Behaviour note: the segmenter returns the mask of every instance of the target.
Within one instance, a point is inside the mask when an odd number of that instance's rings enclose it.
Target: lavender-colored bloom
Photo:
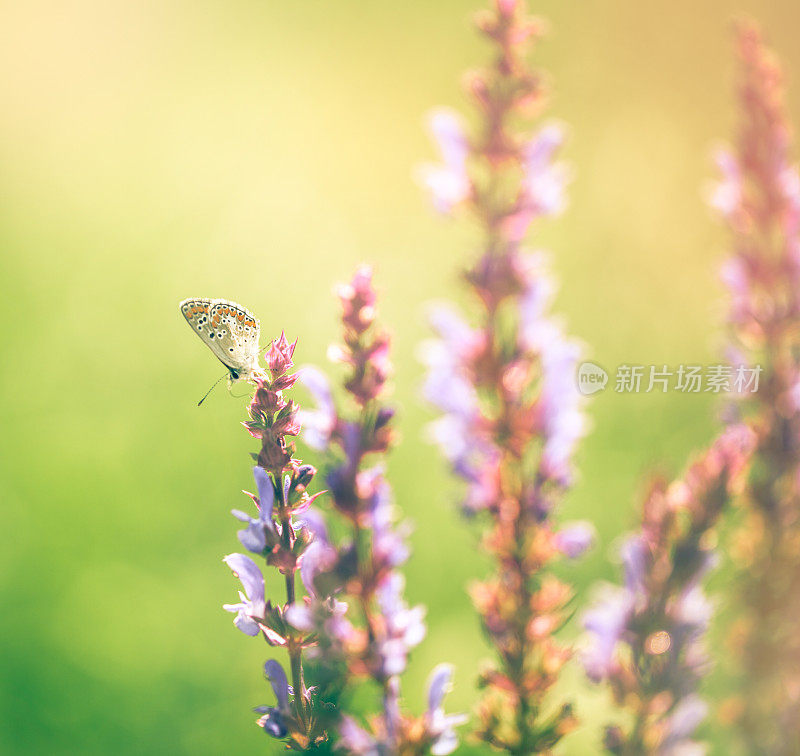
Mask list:
[[[591,609],[585,613],[583,621],[584,627],[590,634],[589,643],[581,656],[586,673],[593,681],[598,682],[608,677],[615,667],[615,650],[625,630],[633,609],[632,597],[622,589],[609,589],[606,595]]]
[[[524,153],[524,166],[525,176],[523,182],[526,202],[537,216],[548,215],[556,215],[563,212],[566,202],[565,189],[569,179],[569,174],[564,163],[553,162],[553,157],[564,141],[564,132],[562,127],[556,124],[548,124],[541,129],[526,146]]]
[[[666,721],[666,735],[660,752],[666,756],[682,756],[688,753],[704,753],[706,749],[701,745],[691,740],[694,731],[707,715],[708,706],[698,695],[692,694],[680,700]]]
[[[546,316],[556,291],[556,283],[548,272],[546,255],[540,251],[526,256],[523,260],[523,266],[525,270],[526,286],[520,297],[518,306],[520,318],[520,329],[522,341],[529,344],[537,344],[536,331],[539,325]]]
[[[323,641],[323,643],[309,649],[308,656],[330,660],[346,658],[348,652],[360,639],[359,632],[346,616],[349,609],[348,604],[333,597],[323,600],[318,598],[308,603],[295,603],[287,608],[285,618],[291,625],[306,632],[316,632]]]
[[[287,677],[280,663],[274,660],[270,660],[265,663],[264,671],[270,682],[277,699],[279,709],[284,711],[288,710],[288,701],[289,689]]]
[[[477,394],[464,368],[464,362],[467,355],[475,348],[477,335],[455,309],[447,305],[438,305],[430,309],[429,318],[431,324],[439,337],[437,341],[430,341],[423,345],[421,352],[422,361],[429,367],[423,391],[426,399],[447,413],[455,414],[467,419],[472,419],[477,411]]]
[[[633,597],[644,595],[645,589],[644,580],[647,569],[648,553],[647,544],[641,536],[633,535],[624,541],[620,550],[620,554],[622,561],[626,588]]]
[[[381,747],[377,740],[357,724],[351,716],[343,716],[339,726],[340,739],[336,746],[337,749],[344,750],[355,756],[385,756],[386,752]]]
[[[317,591],[314,585],[315,576],[319,573],[329,569],[335,564],[338,556],[337,550],[330,542],[324,521],[320,514],[313,509],[309,509],[303,516],[302,521],[305,526],[313,536],[313,540],[303,554],[300,564],[300,573],[303,584],[311,596],[317,596]]]
[[[287,606],[284,612],[284,617],[289,624],[296,628],[305,632],[310,632],[315,629],[315,622],[314,613],[311,605],[303,603],[294,603]]]
[[[317,410],[301,410],[298,414],[298,419],[303,429],[303,439],[308,446],[319,451],[326,449],[330,442],[330,438],[336,424],[337,416],[329,381],[326,375],[320,370],[312,366],[307,366],[302,369],[299,380],[313,396],[317,404]]]
[[[447,664],[440,664],[432,671],[428,685],[428,705],[426,713],[426,722],[428,731],[432,738],[430,753],[434,756],[445,756],[453,752],[458,744],[458,739],[454,728],[466,721],[468,717],[461,715],[446,715],[443,708],[443,701],[445,696],[450,689],[453,670],[452,666]]]
[[[443,164],[425,164],[418,169],[418,180],[430,193],[433,205],[438,212],[445,214],[451,213],[454,207],[467,199],[471,191],[471,184],[467,171],[467,160],[469,153],[469,145],[463,129],[461,121],[457,114],[448,110],[436,110],[430,117],[429,126],[432,136],[439,148],[443,160]]]
[[[441,302],[430,307],[428,311],[428,319],[432,327],[442,340],[451,345],[464,347],[474,341],[476,337],[476,332],[469,325],[455,307],[445,302]]]
[[[421,358],[428,367],[423,393],[428,400],[446,413],[430,424],[427,429],[428,435],[440,448],[456,474],[467,481],[469,485],[464,503],[465,511],[472,512],[487,507],[497,500],[497,470],[500,454],[488,435],[481,430],[480,415],[477,392],[466,367],[470,357],[480,345],[480,335],[468,325],[455,309],[444,304],[430,309],[430,320],[440,339],[426,343],[421,352]]]
[[[713,605],[700,587],[695,585],[681,595],[673,610],[675,619],[687,627],[692,628],[694,633],[699,635],[709,626],[713,611]]]
[[[578,390],[576,379],[577,366],[582,356],[583,348],[579,341],[567,337],[561,324],[546,314],[556,286],[547,270],[546,257],[541,253],[525,256],[519,263],[527,283],[518,303],[520,347],[540,357],[542,376],[538,409],[541,419],[544,444],[540,466],[542,474],[565,486],[570,484],[572,476],[571,461],[577,442],[586,434],[587,422],[583,409],[586,400]]]
[[[564,140],[563,129],[554,123],[541,128],[523,148],[521,158],[521,165],[523,173],[517,210],[507,218],[504,224],[504,231],[512,242],[521,242],[533,221],[544,216],[556,216],[563,212],[566,205],[566,186],[570,178],[570,174],[565,164],[553,161],[553,156]]]
[[[387,676],[400,675],[405,669],[409,652],[424,639],[426,631],[424,621],[425,609],[421,605],[410,609],[403,598],[405,580],[400,572],[390,572],[380,585],[376,593],[379,606],[386,625],[386,634],[378,646],[378,653],[382,661],[382,672]]]
[[[235,553],[224,557],[223,561],[232,569],[234,573],[242,582],[244,593],[239,591],[240,603],[236,604],[226,604],[222,607],[227,611],[237,613],[234,622],[235,626],[244,633],[251,636],[259,635],[260,625],[253,617],[263,618],[266,610],[264,579],[260,570],[253,560],[242,554]]]
[[[542,369],[542,381],[539,405],[543,426],[544,444],[540,469],[544,475],[565,486],[572,482],[572,457],[578,441],[586,434],[587,423],[583,408],[585,400],[578,390],[575,376],[582,349],[579,343],[566,337],[560,324],[550,321],[542,321],[535,330],[528,331],[534,340],[532,344],[540,354]]]
[[[554,541],[557,548],[567,557],[573,559],[577,558],[590,548],[594,542],[596,535],[595,527],[589,521],[581,521],[573,523],[567,525],[557,532],[554,537]]]
[[[404,563],[408,559],[409,551],[401,531],[396,528],[394,522],[394,510],[391,497],[391,488],[383,476],[383,470],[380,465],[363,472],[359,475],[359,485],[366,491],[370,492],[366,497],[368,522],[373,534],[373,545],[372,549],[374,566],[378,569],[386,567],[392,569]]]
[[[274,502],[274,489],[270,478],[266,471],[256,466],[253,470],[257,486],[259,502],[259,518],[253,518],[246,513],[239,510],[232,510],[233,516],[243,522],[248,522],[248,527],[237,532],[239,540],[245,548],[254,553],[261,554],[266,547],[266,531],[276,532],[272,517]]]
[[[253,710],[264,715],[258,720],[258,724],[270,735],[275,738],[280,739],[287,735],[287,729],[284,718],[290,712],[289,705],[289,689],[287,677],[281,665],[276,660],[270,660],[265,663],[264,669],[265,675],[270,682],[277,700],[278,707],[260,706]]]

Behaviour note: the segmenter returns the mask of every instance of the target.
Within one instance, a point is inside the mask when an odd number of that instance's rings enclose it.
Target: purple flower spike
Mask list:
[[[643,504],[641,529],[626,539],[621,548],[624,571],[624,586],[618,588],[586,614],[584,623],[592,639],[583,660],[588,676],[596,682],[607,679],[617,705],[633,716],[626,726],[615,724],[606,728],[606,749],[613,753],[704,754],[703,746],[691,739],[695,728],[705,715],[706,707],[695,694],[709,665],[703,642],[712,609],[702,593],[701,580],[715,559],[708,542],[742,471],[756,437],[745,428],[737,426],[724,431],[706,452],[690,466],[683,477],[668,485],[662,480],[654,481]]]
[[[350,282],[337,289],[341,301],[343,342],[329,350],[329,357],[348,369],[343,382],[343,400],[348,401],[349,410],[335,405],[328,381],[320,371],[306,368],[301,379],[317,400],[319,410],[301,415],[307,444],[326,452],[328,491],[333,508],[328,518],[330,533],[319,514],[309,509],[302,518],[302,540],[308,544],[298,565],[308,596],[286,608],[283,619],[305,634],[308,650],[326,671],[323,677],[334,677],[345,701],[362,688],[366,676],[380,688],[380,712],[363,712],[368,728],[341,711],[332,711],[329,716],[340,736],[334,747],[350,753],[372,756],[429,752],[434,741],[450,740],[447,722],[437,720],[437,732],[429,731],[426,716],[414,718],[403,713],[399,677],[406,669],[409,653],[425,636],[423,607],[409,607],[403,597],[404,579],[398,568],[408,558],[407,527],[397,524],[390,488],[380,458],[392,445],[394,410],[383,401],[391,371],[388,335],[377,326],[376,296],[370,268],[359,268]],[[467,155],[448,119],[440,119],[437,126],[449,171],[454,171]],[[459,323],[451,321],[443,326],[457,332]],[[450,745],[434,753],[450,753]]]
[[[447,212],[462,203],[480,229],[482,253],[461,272],[473,305],[468,323],[451,310],[437,309],[430,317],[438,338],[420,355],[428,367],[423,395],[444,413],[429,429],[453,471],[466,485],[461,503],[463,511],[483,526],[483,546],[493,560],[493,574],[470,591],[483,626],[497,653],[497,661],[482,674],[483,697],[475,735],[494,748],[514,753],[548,750],[576,724],[569,704],[557,707],[555,716],[543,716],[545,692],[553,689],[568,651],[552,635],[567,621],[572,589],[549,574],[551,564],[563,555],[578,556],[591,541],[586,528],[557,532],[555,507],[573,479],[573,451],[587,428],[575,374],[581,350],[549,312],[554,286],[539,255],[527,255],[521,244],[534,221],[563,210],[568,170],[554,158],[563,141],[563,129],[549,124],[532,130],[530,121],[541,112],[543,94],[540,74],[528,65],[527,53],[542,31],[542,23],[530,16],[523,0],[494,0],[476,19],[476,26],[493,48],[491,64],[470,73],[465,87],[477,107],[475,137],[467,141],[453,116],[442,118],[438,127],[446,168],[426,173],[436,209]],[[444,732],[433,753],[448,753],[455,744]],[[457,188],[454,198],[443,192],[450,180]]]
[[[254,636],[258,635],[260,630],[260,624],[252,617],[263,618],[266,610],[264,581],[262,573],[256,564],[246,555],[236,553],[226,556],[223,560],[241,581],[244,588],[244,593],[239,591],[240,603],[223,605],[224,610],[238,614],[233,622],[237,628],[247,635]]]
[[[257,494],[247,493],[257,507],[257,515],[236,509],[231,513],[246,526],[237,533],[244,548],[264,559],[257,563],[243,553],[228,554],[224,560],[241,582],[238,602],[224,605],[225,610],[234,614],[234,625],[247,636],[262,636],[270,646],[283,648],[288,657],[287,670],[291,670],[291,688],[286,673],[277,661],[269,660],[263,668],[277,699],[277,705],[256,707],[260,715],[257,723],[270,737],[286,741],[286,747],[313,750],[331,738],[333,724],[330,713],[320,703],[326,695],[321,686],[306,687],[303,657],[314,650],[316,638],[292,623],[289,618],[298,600],[298,573],[312,539],[311,514],[304,528],[298,519],[321,493],[312,494],[308,490],[316,474],[316,468],[294,457],[295,445],[293,439],[302,431],[298,419],[299,405],[285,393],[295,385],[300,374],[290,373],[297,341],[290,343],[283,332],[278,340],[273,339],[263,357],[264,367],[254,365],[249,377],[254,388],[248,408],[249,419],[243,423],[251,437],[259,441],[259,450],[251,455],[257,462],[253,471]],[[285,590],[285,600],[278,597],[266,602],[263,566],[278,573]],[[234,317],[229,326],[245,332],[258,325],[254,319],[246,319],[231,306],[224,309]],[[290,704],[290,692],[298,705]]]
[[[571,559],[579,558],[585,551],[591,547],[595,539],[596,533],[594,526],[586,520],[568,525],[563,528],[555,535],[554,539],[556,547],[566,556]]]
[[[752,476],[744,488],[744,517],[731,538],[730,548],[740,580],[733,592],[738,616],[733,630],[740,683],[732,701],[740,712],[736,722],[746,752],[769,754],[800,751],[800,718],[798,705],[800,686],[800,635],[796,629],[800,610],[800,548],[800,454],[797,447],[800,436],[800,236],[800,179],[795,132],[785,101],[786,72],[755,23],[742,20],[736,27],[738,122],[733,146],[715,155],[720,177],[708,200],[728,228],[729,252],[721,275],[730,293],[728,314],[729,340],[727,352],[737,353],[739,370],[748,366],[763,374],[754,384],[734,386],[725,412],[728,425],[745,418],[759,433]]]

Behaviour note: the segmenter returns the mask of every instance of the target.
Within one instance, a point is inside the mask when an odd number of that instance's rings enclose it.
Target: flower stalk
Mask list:
[[[624,586],[610,590],[583,618],[591,639],[582,659],[587,673],[593,681],[608,683],[616,705],[627,712],[629,724],[606,726],[604,742],[605,751],[616,755],[702,753],[701,745],[693,740],[694,729],[705,717],[707,707],[697,694],[700,681],[708,671],[709,661],[705,648],[705,636],[713,610],[702,591],[702,580],[715,561],[716,528],[733,495],[740,490],[755,440],[753,432],[743,425],[728,428],[688,470],[684,477],[668,485],[662,479],[653,482],[643,504],[640,530],[626,539],[621,550],[624,569]]]
[[[241,580],[244,589],[237,604],[225,605],[225,609],[236,614],[234,624],[247,635],[261,637],[271,646],[284,648],[288,654],[292,688],[282,667],[276,660],[269,660],[263,668],[277,698],[277,706],[261,706],[255,710],[262,715],[257,723],[272,737],[285,741],[288,747],[297,751],[310,750],[324,742],[328,736],[316,711],[316,699],[304,681],[303,652],[312,640],[287,621],[289,610],[296,602],[296,574],[310,541],[309,533],[293,518],[306,512],[318,494],[310,495],[307,489],[317,471],[294,457],[294,446],[288,439],[299,434],[298,407],[294,401],[285,397],[284,392],[293,386],[298,376],[289,372],[296,343],[290,344],[283,333],[279,339],[273,341],[265,356],[266,368],[254,372],[255,391],[248,410],[250,419],[243,424],[250,434],[260,440],[260,450],[253,455],[257,463],[254,472],[258,494],[248,494],[257,509],[257,517],[236,509],[232,514],[246,525],[237,535],[246,550],[263,559],[266,566],[276,569],[284,576],[286,602],[275,606],[265,598],[265,585],[261,567],[249,556],[237,553],[228,555],[224,560]]]
[[[572,588],[552,574],[552,565],[561,555],[579,556],[592,541],[592,527],[581,522],[558,531],[552,509],[572,483],[572,451],[585,430],[582,401],[574,379],[581,348],[547,312],[555,288],[543,254],[526,252],[521,244],[534,220],[562,211],[568,170],[553,159],[564,138],[562,128],[548,123],[532,133],[525,125],[541,111],[545,99],[542,77],[527,66],[528,50],[544,29],[541,22],[527,15],[524,1],[498,0],[476,18],[476,25],[495,51],[493,64],[469,75],[465,86],[477,108],[480,127],[475,137],[469,137],[458,116],[446,110],[433,114],[430,127],[442,153],[442,164],[423,166],[418,174],[436,209],[447,214],[462,210],[475,217],[482,231],[482,254],[463,274],[479,315],[474,326],[451,307],[437,307],[431,317],[439,339],[427,345],[424,358],[429,368],[424,394],[445,413],[430,428],[455,473],[468,484],[463,509],[484,524],[483,546],[495,561],[494,574],[472,588],[472,597],[486,633],[497,654],[497,663],[484,670],[479,682],[485,693],[480,706],[479,739],[514,754],[547,753],[576,723],[570,703],[564,702],[551,713],[544,703],[571,651],[554,637],[567,620]]]
[[[737,46],[740,68],[738,92],[740,121],[736,147],[719,152],[718,163],[723,175],[710,200],[729,228],[732,252],[723,269],[723,279],[730,293],[730,351],[739,363],[758,364],[764,369],[759,391],[742,398],[729,412],[732,423],[744,416],[759,434],[744,522],[730,545],[741,576],[741,600],[737,599],[739,616],[729,640],[741,667],[741,691],[724,709],[728,718],[737,721],[751,753],[784,754],[800,752],[800,637],[795,629],[800,611],[800,346],[800,177],[791,157],[792,145],[791,130],[785,111],[782,75],[778,59],[764,43],[755,24],[744,22],[737,26]]]
[[[376,299],[370,268],[358,268],[351,282],[337,289],[342,308],[343,345],[331,348],[330,355],[348,369],[343,385],[352,409],[343,413],[337,406],[325,374],[313,368],[306,368],[301,379],[317,400],[317,410],[301,414],[306,443],[326,454],[327,480],[333,510],[328,518],[332,531],[341,524],[350,537],[334,538],[324,524],[317,523],[311,550],[306,554],[301,573],[309,595],[302,608],[293,609],[290,619],[298,628],[315,631],[320,641],[316,652],[323,662],[340,671],[343,704],[334,725],[338,731],[338,747],[351,754],[448,754],[457,746],[454,728],[461,719],[444,714],[441,706],[452,672],[446,664],[438,666],[431,677],[428,711],[420,718],[403,713],[399,680],[406,667],[409,653],[425,636],[424,607],[408,607],[403,597],[404,578],[399,569],[409,556],[404,527],[396,525],[391,493],[381,460],[394,441],[393,410],[384,400],[385,386],[391,371],[388,336],[375,325]],[[349,700],[365,679],[373,681],[379,703],[370,723],[361,724],[347,712]]]

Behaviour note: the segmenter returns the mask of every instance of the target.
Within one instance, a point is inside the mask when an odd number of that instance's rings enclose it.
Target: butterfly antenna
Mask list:
[[[223,379],[227,377],[227,373],[218,378],[215,382],[198,403],[197,406],[199,407],[213,390]]]

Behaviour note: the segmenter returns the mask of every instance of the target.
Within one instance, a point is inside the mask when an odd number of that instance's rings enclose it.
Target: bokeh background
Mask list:
[[[410,599],[428,604],[428,638],[415,654],[403,686],[411,709],[421,709],[426,674],[441,659],[458,666],[449,709],[469,710],[477,698],[471,681],[486,651],[462,586],[487,569],[475,551],[475,535],[454,510],[457,492],[438,455],[421,437],[431,414],[417,396],[422,372],[415,353],[425,336],[424,305],[432,299],[462,298],[456,273],[478,243],[468,226],[435,218],[411,178],[413,165],[432,156],[422,117],[433,105],[464,105],[458,84],[462,71],[483,61],[488,51],[468,25],[477,0],[291,2],[181,0],[0,2],[0,315],[4,345],[0,378],[0,753],[201,754],[279,752],[252,723],[251,706],[272,701],[259,669],[269,650],[234,630],[220,604],[235,597],[236,582],[219,559],[238,546],[229,509],[242,503],[240,488],[250,487],[249,438],[239,426],[245,403],[218,389],[200,410],[195,404],[221,370],[182,321],[176,303],[187,296],[230,297],[257,312],[265,335],[299,337],[298,361],[322,363],[337,333],[332,286],[363,260],[375,264],[383,320],[395,334],[395,392],[403,438],[389,465],[399,507],[415,525],[407,574]],[[796,30],[800,14],[795,0],[707,0],[702,3],[627,0],[535,3],[553,27],[537,54],[555,82],[551,113],[572,126],[566,155],[577,171],[566,216],[542,226],[535,243],[550,249],[563,286],[556,305],[598,362],[613,371],[618,363],[712,363],[719,355],[722,292],[715,278],[726,240],[703,203],[703,185],[711,178],[710,149],[734,128],[731,18],[745,10],[759,17],[792,79],[800,67]],[[597,580],[616,577],[615,543],[631,523],[643,475],[655,465],[673,473],[713,435],[716,409],[709,395],[619,395],[606,389],[589,406],[595,428],[580,451],[581,480],[564,504],[564,518],[592,518],[600,543],[586,560],[565,570],[585,601]],[[563,683],[576,698],[583,726],[560,746],[563,754],[594,753],[608,701],[574,670]],[[800,86],[790,90],[791,113],[799,116]]]

